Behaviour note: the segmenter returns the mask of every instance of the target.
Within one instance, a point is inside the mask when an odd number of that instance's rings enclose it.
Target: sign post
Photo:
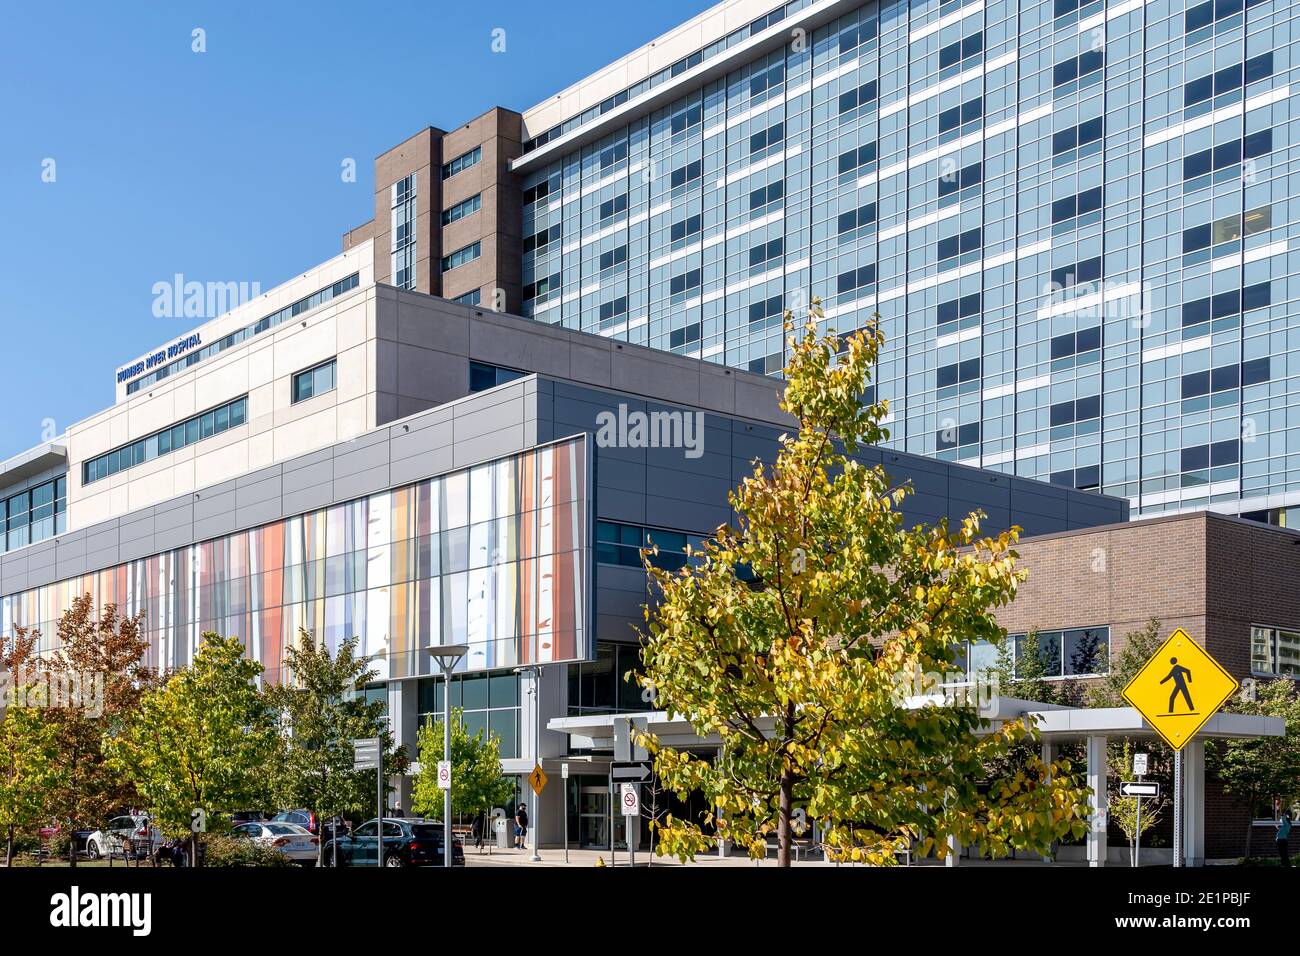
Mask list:
[[[1237,681],[1181,627],[1173,632],[1126,686],[1123,695],[1175,752],[1173,866],[1183,866],[1182,815],[1183,785],[1182,749],[1238,689]]]
[[[635,868],[635,845],[632,833],[633,827],[639,825],[640,809],[640,785],[635,783],[621,783],[620,801],[622,813],[625,818],[625,830],[629,854],[629,865]]]
[[[1139,792],[1136,796],[1137,805],[1136,810],[1136,827],[1134,847],[1133,865],[1136,869],[1140,864],[1141,817],[1143,795]],[[1135,753],[1133,761],[1133,772],[1138,778],[1139,785],[1147,770],[1149,756],[1145,753]],[[1156,792],[1158,796],[1158,786]]]
[[[377,776],[377,802],[378,818],[377,841],[377,866],[383,867],[384,806],[384,791],[382,767],[382,753],[380,737],[353,739],[354,753],[354,771],[375,769]],[[337,838],[337,826],[334,834]]]
[[[563,807],[562,811],[563,821],[563,837],[564,843],[565,863],[569,864],[568,816],[568,809],[567,805],[568,795],[569,763],[566,761],[561,764],[562,790],[564,791],[562,797]]]
[[[619,791],[620,795],[626,792],[629,786],[635,787],[637,798],[637,812],[638,818],[640,813],[639,803],[640,785],[653,777],[653,766],[649,760],[616,760],[611,765],[611,800],[614,795],[616,783],[620,785]],[[634,865],[634,852],[632,848],[632,835],[625,819],[625,831],[630,854]],[[611,807],[611,832],[610,836],[611,856],[611,863],[613,863],[614,837],[613,833],[614,815]],[[628,815],[625,803],[622,808],[623,814]]]
[[[540,861],[539,848],[540,834],[539,811],[541,795],[548,781],[539,761],[528,777],[529,783],[535,795],[533,829],[534,827],[534,835],[532,843],[533,851],[529,862]]]

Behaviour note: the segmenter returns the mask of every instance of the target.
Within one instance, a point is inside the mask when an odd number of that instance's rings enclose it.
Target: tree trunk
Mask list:
[[[12,867],[14,835],[14,827],[8,827],[6,837],[6,845],[5,864],[6,868]]]
[[[778,848],[777,867],[788,868],[791,864],[792,836],[792,826],[793,772],[788,768],[783,768],[780,781],[778,831]]]

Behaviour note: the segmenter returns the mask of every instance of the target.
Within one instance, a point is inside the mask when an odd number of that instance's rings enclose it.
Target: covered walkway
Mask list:
[[[1040,734],[1044,760],[1054,760],[1062,744],[1079,744],[1086,753],[1086,779],[1092,791],[1092,811],[1085,854],[1079,862],[1095,867],[1127,861],[1127,847],[1109,848],[1107,837],[1107,744],[1111,739],[1150,740],[1158,743],[1158,735],[1134,708],[1074,708],[994,695],[978,703],[991,731],[1002,723],[1028,715],[1034,720]],[[1209,739],[1247,739],[1284,736],[1286,729],[1284,719],[1221,713],[1210,719],[1183,751],[1183,865],[1203,866],[1205,862],[1205,741]],[[699,737],[688,722],[663,710],[645,713],[590,715],[552,719],[546,727],[568,735],[571,748],[615,752],[615,760],[644,759],[644,751],[636,752],[628,743],[630,724],[655,734],[667,746],[700,751],[720,746],[717,737]],[[908,707],[952,706],[953,693],[960,695],[966,688],[949,688],[951,694],[908,698]],[[948,865],[970,864],[955,852],[948,857]]]

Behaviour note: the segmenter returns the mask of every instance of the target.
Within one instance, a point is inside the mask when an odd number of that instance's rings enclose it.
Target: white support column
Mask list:
[[[1204,741],[1194,739],[1185,746],[1183,752],[1183,814],[1182,818],[1184,867],[1202,867],[1205,862],[1205,796]]]
[[[1057,754],[1057,745],[1053,743],[1045,740],[1041,742],[1041,759],[1044,764],[1050,766],[1055,759]],[[1053,853],[1050,851],[1042,856],[1042,860],[1045,864],[1053,862]]]
[[[1090,798],[1091,809],[1087,841],[1087,856],[1090,867],[1105,867],[1108,850],[1107,837],[1107,740],[1105,736],[1090,736],[1086,739],[1087,761],[1087,783],[1092,792]]]
[[[389,681],[387,688],[388,721],[396,746],[406,745],[408,757],[413,761],[417,759],[418,706],[418,682],[414,680]],[[392,775],[388,781],[393,790],[388,799],[390,807],[399,802],[405,814],[411,815],[411,777]]]
[[[945,859],[945,865],[948,867],[956,867],[960,865],[962,848],[960,841],[954,836],[949,836],[947,840],[948,854]]]

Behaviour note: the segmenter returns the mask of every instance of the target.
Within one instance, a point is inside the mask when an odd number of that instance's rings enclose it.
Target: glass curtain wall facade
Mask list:
[[[890,444],[900,449],[1125,497],[1143,514],[1214,504],[1247,511],[1300,499],[1300,404],[1289,400],[1300,333],[1290,283],[1291,189],[1291,63],[1297,7],[1277,1],[1185,4],[1181,1],[917,0],[868,4],[771,52],[525,177],[525,315],[545,321],[769,374],[784,365],[780,314],[820,297],[830,326],[841,332],[860,327],[877,311],[888,339],[876,371],[877,395],[890,402]]]
[[[471,671],[589,657],[586,602],[588,546],[587,463],[584,439],[572,439],[490,463],[1,598],[0,627],[8,635],[19,625],[39,629],[41,653],[57,650],[57,621],[76,596],[91,594],[97,611],[112,603],[127,615],[141,614],[151,647],[149,664],[165,669],[188,666],[205,631],[243,637],[250,655],[265,666],[268,680],[277,681],[285,650],[304,628],[335,649],[348,637],[359,637],[361,655],[373,655],[377,680],[411,677],[436,672],[423,649],[441,643],[468,643],[470,650],[457,669]]]

